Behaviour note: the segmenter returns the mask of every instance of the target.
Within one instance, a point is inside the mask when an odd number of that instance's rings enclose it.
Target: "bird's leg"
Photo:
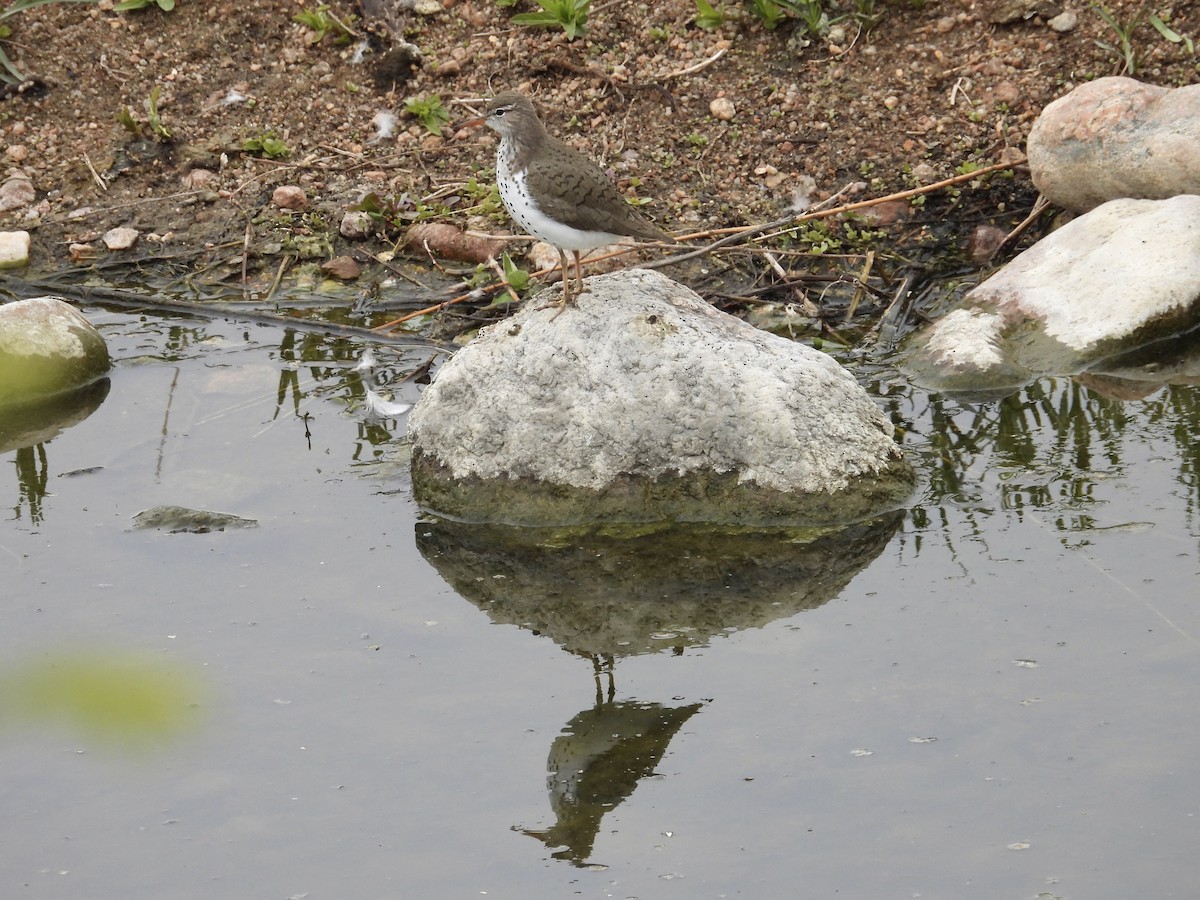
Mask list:
[[[575,267],[577,288],[576,297],[584,292],[582,270],[582,263],[580,251],[576,250],[573,252],[575,263]]]
[[[557,307],[558,311],[551,318],[555,318],[565,307],[571,303],[572,298],[570,290],[570,270],[566,255],[563,249],[556,247],[560,260],[560,282],[562,293],[559,300],[549,302],[538,307],[539,310]]]

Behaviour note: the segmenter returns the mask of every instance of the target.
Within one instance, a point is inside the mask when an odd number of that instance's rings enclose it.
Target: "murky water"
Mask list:
[[[892,383],[876,385],[925,481],[905,518],[866,528],[838,555],[785,534],[721,555],[670,535],[646,535],[633,557],[663,555],[659,605],[618,577],[630,562],[614,544],[547,546],[541,560],[505,551],[500,536],[421,522],[408,494],[401,421],[371,419],[354,366],[363,346],[260,326],[91,311],[117,359],[109,394],[91,416],[43,445],[2,455],[0,677],[34,661],[77,653],[140,654],[194,684],[196,722],[169,742],[131,745],[65,724],[13,717],[0,722],[0,896],[49,898],[344,897],[1193,897],[1200,832],[1200,551],[1200,390],[1171,387],[1135,403],[1104,400],[1067,381],[1046,381],[1000,403],[967,407]],[[257,527],[197,534],[133,529],[133,516],[161,504],[213,510],[257,520]],[[412,367],[423,355],[379,349],[381,361]]]

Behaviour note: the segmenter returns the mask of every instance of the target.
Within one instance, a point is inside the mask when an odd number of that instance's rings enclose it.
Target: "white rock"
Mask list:
[[[1047,25],[1054,31],[1060,33],[1066,33],[1072,31],[1076,27],[1078,20],[1078,14],[1072,10],[1064,10],[1064,11],[1048,20]]]
[[[544,486],[551,517],[577,511],[582,518],[700,518],[705,521],[762,521],[795,513],[823,515],[826,522],[850,521],[895,506],[911,487],[912,474],[892,438],[892,426],[854,378],[826,354],[758,330],[715,309],[686,288],[653,271],[629,270],[586,280],[587,292],[558,316],[532,302],[511,319],[486,329],[442,368],[409,417],[409,432],[414,448],[414,482],[423,481],[435,510],[475,519],[526,518],[515,510],[525,486]],[[597,512],[583,512],[594,499]]]
[[[102,236],[102,240],[109,251],[129,250],[136,242],[140,234],[138,230],[128,227],[120,227],[109,230]]]
[[[0,406],[27,403],[70,391],[93,382],[109,369],[110,359],[104,340],[86,318],[67,302],[57,297],[38,297],[0,305]]]
[[[1152,342],[1183,333],[1200,323],[1200,195],[1182,195],[1166,200],[1113,200],[1081,216],[1046,237],[965,296],[962,305],[913,338],[907,367],[918,382],[943,390],[997,390],[1016,387],[1041,374],[1073,374]]]
[[[1084,84],[1047,106],[1034,124],[1027,142],[1028,159],[1035,186],[1054,204],[1076,211],[1088,210],[1108,200],[1124,197],[1162,199],[1180,194],[1200,194],[1200,83],[1172,89],[1145,84],[1126,77],[1108,77]]]
[[[26,231],[6,231],[0,233],[0,270],[18,268],[27,264],[28,260],[31,241],[30,234]]]
[[[715,119],[723,121],[729,121],[733,119],[735,115],[735,108],[733,103],[728,98],[720,97],[710,101],[710,113]]]

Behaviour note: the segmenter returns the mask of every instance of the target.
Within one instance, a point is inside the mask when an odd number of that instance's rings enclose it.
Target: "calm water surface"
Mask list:
[[[1194,897],[1200,836],[1200,475],[1200,392],[1176,386],[1136,402],[1107,401],[1066,380],[1043,382],[1003,402],[968,406],[923,394],[898,381],[870,385],[896,420],[924,484],[904,517],[830,587],[810,570],[747,616],[709,603],[703,628],[687,596],[613,663],[566,651],[570,622],[510,605],[528,596],[500,588],[527,573],[481,561],[449,573],[454,551],[411,501],[400,421],[372,419],[353,370],[363,345],[231,322],[148,318],[91,310],[116,359],[109,396],[90,417],[45,444],[1,455],[0,664],[7,671],[85,647],[108,654],[142,653],[199,683],[200,726],[163,745],[128,747],[64,725],[0,719],[0,897],[109,899],[226,897],[1049,898]],[[202,534],[133,530],[133,515],[166,503],[256,518],[259,527]],[[558,590],[603,595],[606,570],[582,554]],[[409,369],[430,354],[377,349],[382,363]],[[695,580],[680,591],[709,594]]]

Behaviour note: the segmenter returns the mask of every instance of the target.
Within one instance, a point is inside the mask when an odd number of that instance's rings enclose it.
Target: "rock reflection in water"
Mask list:
[[[584,529],[539,529],[433,521],[417,522],[416,543],[421,552],[458,593],[485,611],[494,622],[515,625],[549,637],[569,652],[591,658],[596,668],[596,704],[573,717],[550,747],[548,784],[554,824],[544,829],[519,829],[556,849],[552,856],[583,866],[589,859],[603,816],[632,794],[639,780],[653,773],[676,733],[702,704],[669,705],[632,700],[615,701],[611,669],[616,658],[707,644],[711,638],[785,618],[826,603],[882,551],[904,517],[898,512],[843,529],[758,529],[671,525]],[[601,687],[602,674],[608,677],[607,693]]]
[[[0,410],[0,453],[14,451],[20,501],[16,505],[16,515],[20,518],[22,505],[27,503],[30,522],[37,525],[43,520],[43,502],[47,494],[50,467],[46,444],[68,429],[87,419],[103,404],[110,390],[110,381],[106,376],[72,393],[55,396],[32,404],[3,406]]]
[[[787,529],[725,529],[708,526],[667,525],[621,529],[536,529],[437,521],[417,522],[415,540],[420,551],[459,594],[485,611],[494,622],[519,626],[546,635],[568,651],[592,657],[626,656],[705,645],[712,637],[762,625],[826,603],[881,552],[903,518],[898,512],[837,530]]]
[[[110,389],[110,380],[105,377],[75,391],[23,405],[11,405],[0,408],[0,453],[47,443],[69,428],[87,419],[105,401]]]

